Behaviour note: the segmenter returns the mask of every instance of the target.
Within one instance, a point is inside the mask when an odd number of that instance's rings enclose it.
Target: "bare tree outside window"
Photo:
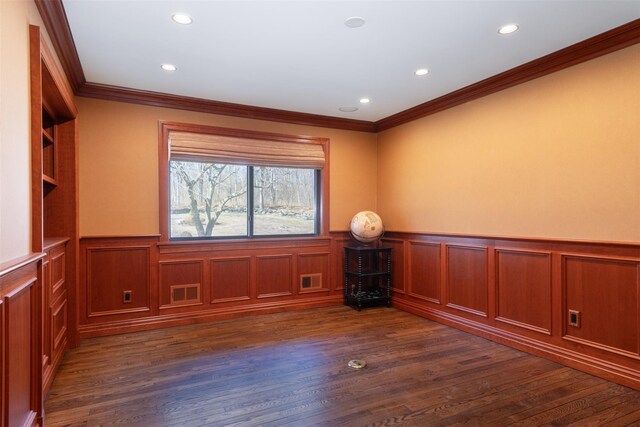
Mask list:
[[[254,167],[254,235],[307,234],[315,234],[315,171],[311,169],[264,167]]]
[[[240,213],[240,216],[246,218],[247,204],[246,200],[247,188],[247,166],[178,161],[170,161],[171,213],[171,237],[243,236],[247,234],[247,227],[246,220],[238,220],[236,213]]]
[[[170,234],[172,238],[241,237],[246,236],[305,235],[313,235],[317,233],[316,199],[317,195],[317,171],[313,169],[251,166],[171,160],[170,165],[170,203],[171,213]],[[253,175],[253,182],[247,185],[249,173]],[[249,198],[251,197],[251,212],[247,211]]]

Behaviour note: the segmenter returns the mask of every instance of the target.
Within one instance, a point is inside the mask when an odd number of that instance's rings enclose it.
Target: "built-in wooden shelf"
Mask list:
[[[56,179],[45,174],[43,174],[42,178],[44,184],[51,187],[55,187],[58,185],[58,181]]]

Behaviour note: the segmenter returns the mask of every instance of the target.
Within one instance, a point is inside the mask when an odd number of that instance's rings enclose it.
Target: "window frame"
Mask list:
[[[215,242],[232,240],[254,241],[264,239],[276,239],[280,240],[293,239],[304,239],[327,238],[329,230],[329,139],[327,138],[271,133],[251,130],[227,128],[175,122],[159,121],[159,227],[162,242],[174,242],[179,243],[192,242],[201,243],[210,241]],[[316,172],[316,183],[318,187],[316,194],[316,234],[294,235],[277,235],[198,237],[183,238],[170,236],[170,173],[169,169],[170,155],[169,141],[171,132],[184,132],[252,139],[258,141],[272,141],[293,143],[316,144],[321,145],[324,153],[325,159],[324,167]],[[253,217],[253,213],[248,213],[246,218]]]

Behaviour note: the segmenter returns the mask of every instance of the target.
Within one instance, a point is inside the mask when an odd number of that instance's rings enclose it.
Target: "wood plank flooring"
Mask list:
[[[376,307],[359,312],[342,306],[241,318],[211,323],[87,340],[66,355],[45,404],[45,426],[92,426],[121,424],[143,426],[392,426],[396,425],[417,426],[540,426],[640,426],[640,392],[394,309]],[[350,359],[364,359],[368,365],[359,371],[346,366]]]

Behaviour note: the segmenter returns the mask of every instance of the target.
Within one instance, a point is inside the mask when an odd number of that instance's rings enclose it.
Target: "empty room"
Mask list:
[[[387,426],[640,426],[640,0],[545,1],[129,0],[0,0],[0,426]]]

